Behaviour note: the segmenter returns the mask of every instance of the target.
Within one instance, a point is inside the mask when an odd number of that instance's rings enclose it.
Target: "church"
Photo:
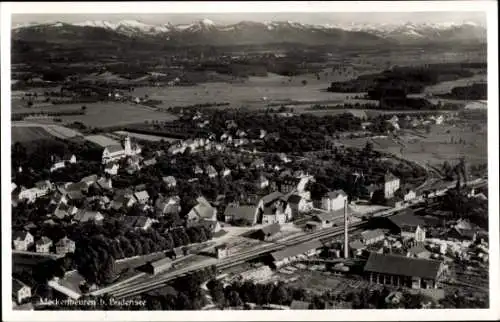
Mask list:
[[[129,135],[124,139],[123,146],[118,144],[114,145],[106,146],[103,151],[102,156],[102,163],[104,164],[131,156],[139,155],[141,152],[141,148],[136,144],[132,144]]]

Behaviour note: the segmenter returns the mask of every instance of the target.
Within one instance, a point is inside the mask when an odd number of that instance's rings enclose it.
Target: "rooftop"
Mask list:
[[[418,277],[432,279],[436,278],[442,264],[442,262],[433,260],[406,257],[397,255],[383,254],[373,253],[372,251],[365,265],[364,270],[368,272],[373,272],[394,275],[399,275],[411,277]]]
[[[279,261],[283,259],[301,254],[302,254],[308,251],[322,247],[322,243],[321,242],[317,240],[313,240],[308,242],[293,246],[284,249],[279,251],[273,252],[271,255],[274,261]]]

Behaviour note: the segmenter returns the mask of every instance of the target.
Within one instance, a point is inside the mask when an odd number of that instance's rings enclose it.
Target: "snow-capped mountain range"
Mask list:
[[[82,27],[101,28],[127,36],[164,36],[168,40],[173,33],[178,37],[183,34],[198,34],[206,32],[219,33],[225,33],[236,32],[240,33],[248,31],[254,33],[268,33],[287,32],[287,37],[293,37],[293,31],[319,34],[344,32],[360,34],[364,33],[379,38],[398,42],[417,41],[462,40],[473,39],[484,40],[486,36],[486,28],[473,22],[453,23],[444,22],[440,23],[426,23],[420,24],[408,23],[376,24],[336,24],[312,25],[289,21],[254,22],[244,21],[233,24],[218,24],[209,19],[201,19],[189,24],[175,24],[168,23],[157,25],[148,24],[137,20],[123,20],[115,23],[101,20],[90,20],[76,23],[51,22],[36,24],[13,25],[13,35],[20,34],[27,30],[48,29],[54,29],[68,27]]]

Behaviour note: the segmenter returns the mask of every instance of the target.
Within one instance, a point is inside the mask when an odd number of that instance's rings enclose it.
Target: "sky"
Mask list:
[[[430,23],[449,22],[460,23],[468,21],[482,25],[486,25],[486,18],[484,12],[404,12],[400,13],[394,12],[347,12],[343,13],[337,12],[320,12],[299,13],[295,12],[263,13],[208,13],[170,14],[166,13],[158,14],[44,14],[12,14],[12,24],[38,23],[59,21],[69,23],[82,22],[86,20],[106,20],[110,22],[117,22],[121,20],[136,20],[150,24],[164,24],[169,22],[173,24],[185,24],[206,18],[220,24],[236,23],[244,20],[257,22],[274,21],[292,21],[307,24],[352,24],[407,23]]]

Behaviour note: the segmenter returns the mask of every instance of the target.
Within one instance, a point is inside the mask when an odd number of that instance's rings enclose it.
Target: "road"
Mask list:
[[[222,259],[208,258],[185,267],[171,271],[164,272],[157,275],[144,275],[144,278],[135,279],[133,282],[110,286],[92,293],[98,295],[107,294],[119,299],[132,296],[156,289],[162,286],[166,283],[189,273],[214,265],[219,269],[224,269],[235,266],[250,260],[272,252],[309,241],[323,239],[323,238],[339,236],[344,234],[344,226],[338,226],[303,235],[294,237],[294,238],[265,245],[257,249],[250,250],[226,257]],[[402,210],[421,203],[421,201],[406,206],[377,212],[374,215],[378,217],[389,217]],[[367,223],[364,221],[351,224],[349,228],[350,232],[361,229]],[[468,182],[473,186],[484,185],[484,179],[480,179],[473,182]],[[454,187],[451,183],[448,189]]]

